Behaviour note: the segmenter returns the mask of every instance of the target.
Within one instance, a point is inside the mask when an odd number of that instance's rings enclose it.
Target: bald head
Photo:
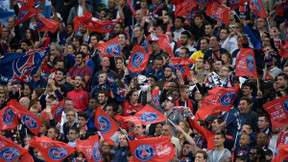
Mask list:
[[[138,10],[137,10],[135,14],[136,16],[135,17],[137,22],[140,23],[142,20],[144,16],[144,11],[140,9]]]
[[[19,101],[20,104],[28,109],[30,104],[30,99],[27,97],[21,97]]]
[[[161,135],[164,136],[172,136],[173,134],[173,129],[171,124],[164,124],[161,131]]]

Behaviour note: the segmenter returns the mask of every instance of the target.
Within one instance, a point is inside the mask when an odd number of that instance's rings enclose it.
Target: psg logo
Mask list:
[[[61,111],[65,108],[63,106],[59,106],[56,111],[55,116],[54,114],[54,118],[58,116],[63,112]]]
[[[147,161],[154,157],[155,156],[155,152],[153,147],[149,145],[144,144],[139,146],[134,150],[134,153],[137,159],[139,159],[141,161]]]
[[[288,97],[283,103],[283,107],[287,113],[288,111]]]
[[[13,147],[9,147],[2,149],[0,152],[0,158],[4,160],[5,161],[12,161],[16,159],[20,154],[20,151],[17,149]]]
[[[236,93],[234,92],[229,92],[225,94],[220,98],[220,104],[225,107],[231,104],[233,101]]]
[[[53,147],[48,150],[48,154],[52,160],[59,160],[67,156],[68,152],[66,149],[59,147]]]
[[[153,122],[157,120],[158,119],[158,115],[156,113],[150,112],[146,112],[144,113],[140,116],[140,120],[147,122]]]
[[[104,116],[98,116],[97,119],[98,125],[101,133],[105,133],[109,132],[109,131],[111,128],[111,124],[108,118]]]
[[[95,161],[100,161],[101,159],[101,149],[99,143],[96,141],[93,148],[93,157]]]
[[[234,5],[238,3],[240,1],[238,0],[228,0],[226,1],[230,4],[228,5]]]
[[[115,43],[113,43],[107,47],[105,52],[108,54],[109,54],[115,57],[120,56],[121,53],[119,44]]]
[[[10,109],[6,109],[6,110],[4,114],[3,120],[6,124],[11,125],[12,123],[12,122],[14,115],[13,111]]]
[[[27,115],[23,115],[22,118],[23,122],[25,123],[28,128],[33,129],[34,129],[38,128],[38,124],[36,120],[33,118]]]
[[[251,3],[258,12],[261,12],[262,11],[261,6],[258,0],[251,0]]]
[[[135,54],[134,52],[134,56],[133,54],[131,61],[132,59],[132,66],[136,69],[140,66],[145,57],[144,53],[140,52],[136,52]]]
[[[253,73],[251,72],[253,72],[255,67],[254,60],[253,56],[250,54],[249,54],[247,58],[247,65],[249,72]]]
[[[108,29],[108,30],[113,28],[116,24],[117,23],[112,23],[111,25],[107,25],[102,27],[104,29]]]
[[[23,19],[28,12],[28,10],[24,10],[19,14],[18,21],[19,21]]]

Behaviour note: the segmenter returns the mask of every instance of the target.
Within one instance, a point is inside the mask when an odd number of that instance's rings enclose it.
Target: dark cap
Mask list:
[[[175,69],[173,64],[166,64],[162,67],[165,69],[167,67],[171,68],[174,73],[175,71]]]
[[[210,123],[214,121],[214,120],[218,118],[218,116],[216,115],[210,115],[206,117],[205,122]]]
[[[248,161],[248,157],[247,154],[243,153],[238,153],[240,154],[237,154],[236,158],[239,158],[241,160]]]
[[[265,151],[265,155],[273,155],[273,152],[269,149],[268,149]]]

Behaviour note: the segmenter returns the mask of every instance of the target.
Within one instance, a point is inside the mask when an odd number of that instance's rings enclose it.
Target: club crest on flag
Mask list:
[[[121,54],[120,48],[119,44],[115,43],[114,43],[110,45],[106,48],[106,53],[111,55],[115,57],[122,55]]]
[[[234,98],[236,94],[236,92],[227,92],[227,93],[223,95],[220,99],[220,104],[225,107],[231,104],[234,100]]]
[[[93,148],[93,157],[95,161],[100,161],[101,159],[101,148],[99,143],[97,142],[99,141],[96,141]]]
[[[134,52],[134,56],[133,54],[131,61],[132,59],[132,65],[134,68],[138,68],[141,64],[145,57],[144,53],[142,52],[136,52],[135,54]]]
[[[22,20],[25,16],[25,14],[26,16],[29,11],[27,10],[22,10],[18,17],[18,21]]]
[[[230,5],[234,5],[240,1],[238,0],[227,0]]]
[[[112,24],[101,27],[104,29],[110,30],[110,29],[114,28],[114,26],[118,23],[112,23]]]
[[[33,129],[34,129],[38,128],[38,124],[36,120],[33,118],[27,115],[23,115],[22,118],[23,122],[25,123],[28,128]]]
[[[157,120],[158,119],[158,115],[156,113],[150,112],[146,112],[144,113],[140,116],[140,120],[147,122],[152,122]]]
[[[20,151],[17,149],[13,147],[9,147],[2,149],[0,152],[0,158],[4,160],[5,161],[12,161],[16,159],[20,154]]]
[[[248,70],[252,73],[254,70],[255,66],[254,62],[254,58],[250,53],[247,58],[247,64]]]
[[[54,114],[54,118],[60,115],[61,115],[62,111],[63,109],[64,111],[64,106],[59,106],[56,111],[55,116]]]
[[[286,112],[288,112],[288,98],[283,102],[283,106]]]
[[[109,131],[111,128],[111,124],[108,118],[104,116],[99,116],[98,115],[97,120],[99,127],[101,133],[105,133],[109,132]]]
[[[258,0],[251,0],[251,3],[257,11],[261,12],[262,10],[261,6]]]
[[[53,147],[49,149],[48,152],[49,155],[52,160],[59,160],[65,157],[68,153],[68,152],[65,148],[57,147]]]
[[[149,145],[145,144],[141,145],[137,147],[136,148],[134,152],[135,155],[137,159],[139,159],[141,161],[147,161],[154,157],[155,155],[155,151],[153,147]]]
[[[14,114],[12,110],[8,108],[8,110],[7,108],[4,114],[3,120],[6,124],[11,125],[14,117]]]

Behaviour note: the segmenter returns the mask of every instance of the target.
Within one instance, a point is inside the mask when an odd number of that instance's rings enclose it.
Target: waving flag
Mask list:
[[[133,156],[133,160],[136,162],[151,161],[167,161],[172,160],[175,156],[175,149],[174,145],[170,142],[171,137],[150,137],[152,138],[147,138],[129,141],[129,145],[131,152]]]
[[[74,148],[66,143],[58,141],[53,141],[51,138],[44,136],[39,137],[35,136],[30,140],[29,145],[31,146],[38,149],[41,153],[44,159],[49,162],[59,162],[63,160],[69,156],[74,152],[76,151]]]
[[[20,24],[24,21],[30,19],[34,16],[38,14],[38,12],[42,11],[36,8],[34,8],[30,5],[26,6],[27,5],[22,5],[22,6],[17,17],[16,21],[14,26],[18,26]]]
[[[100,143],[98,134],[88,139],[84,140],[77,140],[76,144],[76,148],[82,152],[85,156],[88,162],[98,162],[102,161],[102,160],[101,156],[102,158]]]
[[[97,43],[94,44],[97,45],[99,49],[103,54],[106,57],[122,57],[122,54],[120,46],[118,37],[116,37],[106,42],[101,44]]]
[[[195,63],[196,62],[192,59],[188,59],[190,60],[182,58],[177,58],[173,57],[172,59],[171,57],[172,62],[175,66],[174,65],[175,69],[181,70],[180,71],[187,76],[191,77],[190,69],[189,69],[188,65]]]
[[[134,0],[127,0],[127,2],[131,10],[133,18],[134,17],[136,17],[136,12],[134,2]]]
[[[151,47],[149,43],[149,40],[147,40],[147,37],[142,43],[140,46],[141,47],[145,50],[148,55],[149,55],[153,52]]]
[[[64,98],[62,101],[52,108],[51,107],[51,112],[54,119],[56,121],[60,123],[61,121],[62,113],[64,110],[64,101],[65,103]]]
[[[220,21],[222,23],[227,25],[228,27],[229,25],[229,12],[227,7],[222,6],[217,2],[215,2],[211,4],[207,9],[207,16],[209,16],[214,19]]]
[[[276,153],[276,155],[272,160],[272,162],[281,162],[285,160],[288,160],[288,144],[280,143],[277,148],[276,151],[275,155]]]
[[[167,117],[166,117],[161,113],[160,112],[149,105],[147,104],[141,111],[137,112],[134,116],[130,117],[122,117],[125,123],[126,122],[132,122],[136,124],[141,124],[146,125],[156,123],[157,123],[168,120],[167,119]]]
[[[18,117],[33,134],[37,135],[42,124],[42,120],[30,111],[15,100],[10,100],[7,104],[7,105],[14,113],[14,114],[18,116]]]
[[[135,44],[133,50],[133,51],[130,58],[129,63],[127,67],[131,72],[136,73],[134,72],[139,72],[143,71],[146,67],[148,63],[149,57],[149,56],[144,49],[139,46],[140,45]]]
[[[196,122],[199,118],[200,119],[205,121],[206,118],[211,115],[219,115],[219,114],[216,110],[210,109],[200,109],[196,112],[195,117]]]
[[[36,30],[40,32],[43,31],[50,31],[51,33],[55,33],[55,32],[59,26],[60,24],[60,23],[54,20],[47,18],[43,17],[43,18],[36,17],[38,18],[36,19],[37,25]]]
[[[158,89],[153,89],[152,91],[151,98],[152,96],[152,100],[156,105],[160,105],[160,90]]]
[[[234,10],[246,2],[248,0],[227,0],[227,3],[231,10]]]
[[[223,0],[195,0],[195,3],[200,6],[207,7],[212,4],[212,3],[216,1],[217,2],[222,3]]]
[[[188,24],[192,24],[191,23],[194,19],[195,16],[198,12],[197,8],[194,8],[191,10],[190,11],[186,16],[186,19],[188,23]]]
[[[288,95],[286,95],[286,96],[273,100],[264,104],[263,107],[269,114],[271,118],[272,126],[273,129],[283,127],[288,125]]]
[[[159,33],[158,38],[159,36],[159,45],[161,49],[167,53],[172,57],[174,57],[173,49],[172,48],[170,44],[170,42],[168,36],[169,35]]]
[[[254,55],[254,51],[253,49],[241,48],[238,57],[237,55],[236,66],[236,72],[235,76],[251,76],[257,78],[258,78],[256,66],[255,56]]]
[[[29,150],[27,150],[22,147],[21,147],[8,139],[7,139],[1,135],[0,136],[0,141],[1,145],[0,150],[0,161],[2,162],[13,161],[17,159],[23,154],[27,152]]]
[[[265,18],[267,18],[267,15],[265,9],[263,5],[262,0],[249,0],[250,7],[252,11],[253,11],[259,16]]]
[[[78,30],[80,25],[84,25],[83,26],[91,22],[92,20],[92,13],[88,12],[84,12],[86,13],[82,16],[77,16],[73,19],[74,25],[74,32],[76,32]]]
[[[95,32],[105,33],[109,33],[113,30],[115,26],[121,19],[121,16],[119,19],[115,20],[100,20],[92,21],[85,26],[84,25],[84,29],[85,29]]]
[[[202,108],[205,109],[210,109],[222,111],[229,111],[233,104],[236,97],[238,93],[240,85],[229,88],[218,87],[208,91],[209,95],[208,97],[205,97],[202,103]]]
[[[185,16],[192,10],[196,7],[196,5],[195,1],[191,0],[186,0],[180,4],[176,5],[175,11],[175,15],[178,16]]]
[[[288,60],[288,39],[286,39],[285,42],[285,44],[281,46],[279,51],[278,54],[287,60]]]
[[[33,157],[28,153],[30,152],[26,152],[26,154],[25,152],[21,158],[20,162],[34,162],[34,161]]]
[[[124,90],[120,89],[114,78],[110,77],[108,77],[105,79],[105,83],[107,90],[111,90],[113,93],[115,97],[118,102],[122,102],[126,101],[125,97],[125,93],[126,93]]]
[[[104,139],[108,144],[115,145],[114,141],[113,141],[110,139],[118,130],[120,128],[118,124],[100,107],[98,107],[96,111],[95,120],[95,124],[96,128],[100,131],[101,134]]]
[[[27,6],[31,5],[33,7],[40,5],[41,2],[44,2],[44,0],[11,0],[14,2],[20,3],[22,5],[26,5]]]
[[[23,53],[6,54],[4,58],[0,61],[0,68],[1,66],[0,75],[0,82],[7,83],[5,82],[12,81],[16,81],[18,80],[22,82],[29,82],[34,74],[36,73],[43,60],[46,56],[46,54],[49,50],[49,48],[47,48],[45,52],[43,49],[37,49]]]
[[[17,116],[15,116],[14,112],[8,107],[3,108],[0,112],[0,117],[2,120],[2,122],[0,122],[0,130],[11,130],[15,128],[18,124],[18,120]]]

